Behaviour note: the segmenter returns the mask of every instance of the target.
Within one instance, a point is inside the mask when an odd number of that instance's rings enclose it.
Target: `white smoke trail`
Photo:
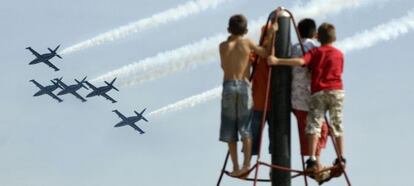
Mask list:
[[[130,79],[128,80],[120,80],[121,85],[135,85],[150,80],[160,78],[186,68],[193,67],[200,64],[217,61],[219,55],[217,47],[220,41],[224,40],[226,34],[218,34],[218,35],[201,40],[192,44],[181,47],[177,49],[157,54],[155,57],[150,57],[138,62],[133,63],[107,73],[96,78],[91,81],[100,81],[112,79],[114,77],[122,78],[123,77]],[[305,17],[322,18],[330,14],[336,14],[347,8],[355,8],[374,2],[379,2],[372,0],[313,0],[305,5],[292,8],[292,12],[300,18]],[[250,33],[249,37],[258,38],[261,26],[267,20],[263,17],[249,23]],[[328,5],[333,7],[326,8]]]
[[[121,70],[123,76],[130,79],[121,82],[120,86],[130,86],[138,84],[143,82],[160,78],[174,73],[183,69],[192,68],[202,64],[211,62],[218,61],[219,57],[218,50],[218,44],[226,38],[226,35],[222,34],[217,35],[197,42],[196,43],[179,48],[167,53],[163,53],[156,56],[161,58],[157,60],[153,60],[150,58],[146,61],[139,62],[135,68]],[[265,18],[260,18],[252,23],[254,28],[258,28],[265,22]],[[257,35],[260,33],[256,30],[249,35]],[[137,73],[132,71],[141,71],[148,70],[143,73]],[[133,74],[138,74],[140,75],[130,78]],[[166,56],[170,53],[175,54],[175,55]],[[129,71],[129,74],[124,72]],[[109,76],[112,77],[117,77],[115,76]],[[159,64],[163,64],[162,66]]]
[[[292,9],[293,14],[298,18],[298,20],[305,17],[316,18],[324,19],[328,15],[335,15],[346,9],[358,8],[362,6],[374,3],[382,3],[387,1],[389,0],[329,0],[331,1],[323,0],[314,0],[309,2],[308,2],[306,6],[298,6]]]
[[[203,103],[207,102],[211,100],[216,99],[221,97],[222,88],[223,87],[219,86],[203,93],[196,95],[190,97],[177,102],[166,106],[154,111],[149,113],[148,116],[151,117],[158,116],[169,112],[173,112],[188,108],[190,108]]]
[[[354,35],[338,42],[336,46],[340,49],[345,53],[346,53],[371,47],[380,42],[395,39],[400,36],[414,30],[414,10],[409,11],[407,15],[384,24],[379,25],[373,28],[360,33]],[[220,98],[222,92],[214,92],[219,90],[217,87],[199,95],[205,95],[210,92],[209,96],[200,97],[194,96],[189,98],[196,97],[198,99],[185,99],[169,105],[157,110],[163,110],[163,113],[176,111],[177,110],[181,110],[189,107],[190,104],[193,108],[196,104],[200,104],[215,99]]]
[[[165,11],[155,14],[150,17],[145,18],[129,24],[106,32],[98,35],[92,38],[69,47],[62,50],[61,54],[67,54],[106,43],[106,42],[113,41],[118,39],[123,38],[131,34],[139,32],[143,30],[158,26],[162,24],[169,23],[200,12],[204,11],[209,8],[213,8],[220,4],[234,0],[192,0],[194,1],[189,1],[174,8],[169,9]]]
[[[339,42],[335,45],[345,53],[355,50],[358,50],[366,48],[371,47],[379,42],[394,39],[409,32],[414,30],[414,10],[412,10],[407,13],[407,15],[383,24],[377,26],[372,29],[364,31],[351,37],[345,39]]]
[[[95,82],[102,81],[118,77],[121,86],[126,85],[132,85],[149,80],[156,79],[175,72],[179,70],[197,65],[214,61],[218,59],[218,44],[226,38],[227,34],[222,33],[211,37],[205,38],[199,41],[181,47],[173,50],[159,53],[155,56],[146,58],[143,60],[127,65],[115,70],[111,71],[96,78],[90,81]],[[254,21],[250,24],[253,28],[259,28],[265,22],[265,18],[259,18],[258,20]],[[259,29],[256,29],[252,32],[253,36],[259,34]],[[123,76],[131,79],[132,80],[122,80]],[[134,76],[135,78],[129,78]]]
[[[141,74],[141,79],[139,78],[134,79],[134,81],[121,82],[121,86],[125,84],[135,84],[138,82],[152,79],[157,78],[166,74],[171,71],[175,71],[186,67],[192,64],[196,64],[213,60],[217,57],[217,43],[225,39],[226,36],[223,34],[218,34],[218,35],[178,48],[174,50],[161,53],[157,54],[156,56],[147,58],[139,62],[133,63],[125,66],[113,71],[107,73],[92,80],[95,82],[110,79],[113,77],[123,78],[124,77],[134,76],[137,74]]]

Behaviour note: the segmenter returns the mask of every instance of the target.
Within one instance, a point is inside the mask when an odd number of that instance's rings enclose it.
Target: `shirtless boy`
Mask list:
[[[234,15],[229,19],[228,31],[230,35],[226,41],[222,42],[219,46],[221,63],[221,67],[224,73],[222,99],[220,137],[220,141],[227,142],[233,166],[232,176],[247,176],[250,165],[252,142],[252,135],[250,125],[250,119],[252,111],[252,102],[251,87],[248,79],[250,75],[250,69],[249,56],[252,51],[263,57],[268,57],[267,49],[256,45],[253,41],[243,37],[247,32],[247,19],[242,15]],[[237,149],[238,133],[240,134],[243,143],[244,155],[244,160],[241,170],[238,163]],[[275,23],[269,32],[269,38],[278,29]]]

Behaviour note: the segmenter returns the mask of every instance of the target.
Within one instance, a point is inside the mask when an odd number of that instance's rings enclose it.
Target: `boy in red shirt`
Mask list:
[[[314,173],[321,168],[320,164],[316,158],[316,151],[319,138],[321,135],[321,127],[325,119],[325,113],[329,111],[330,120],[338,149],[341,158],[335,160],[334,165],[338,165],[341,163],[343,168],[345,165],[345,158],[343,158],[343,137],[342,114],[344,95],[342,77],[344,59],[342,52],[331,45],[336,39],[335,27],[331,24],[327,23],[323,23],[318,29],[318,39],[322,46],[310,50],[301,58],[282,59],[272,56],[268,58],[268,65],[278,65],[301,66],[305,65],[311,70],[311,93],[310,110],[307,119],[307,125],[306,130],[310,151],[310,158],[306,161],[308,171]],[[338,173],[332,176],[341,176],[342,170]]]

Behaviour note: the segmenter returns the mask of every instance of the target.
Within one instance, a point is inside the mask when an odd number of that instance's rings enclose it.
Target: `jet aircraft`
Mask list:
[[[53,84],[52,85],[44,86],[40,84],[36,81],[33,79],[29,81],[33,83],[34,83],[40,90],[32,96],[39,96],[44,94],[48,94],[50,96],[54,99],[55,99],[60,102],[64,101],[63,100],[56,96],[53,92],[54,91],[58,88],[62,88],[61,87],[57,82],[51,80],[51,81]]]
[[[103,81],[107,84],[106,86],[96,87],[87,81],[84,82],[93,90],[85,97],[102,96],[111,101],[113,102],[111,103],[116,103],[117,101],[112,98],[106,94],[106,93],[112,89],[119,91],[116,87],[113,86],[114,81],[115,83],[116,78],[114,78],[109,84],[107,81]]]
[[[32,54],[36,56],[37,57],[28,64],[30,65],[35,64],[43,62],[44,63],[55,70],[55,71],[59,71],[59,69],[49,61],[51,59],[56,56],[57,57],[61,59],[62,59],[62,57],[56,53],[56,52],[60,46],[59,44],[54,50],[53,50],[49,48],[47,49],[51,52],[50,53],[40,54],[30,47],[25,48],[29,50],[33,53]]]
[[[75,79],[75,80],[77,83],[78,84],[69,85],[69,86],[65,84],[65,83],[60,80],[63,78],[59,79],[55,79],[61,87],[63,89],[56,95],[62,95],[70,93],[79,99],[83,101],[81,102],[86,102],[87,100],[85,99],[76,92],[77,91],[82,87],[88,90],[90,90],[82,83],[84,83],[87,77],[86,77],[81,81],[79,83],[79,81]]]
[[[145,112],[146,108],[145,109],[141,111],[141,113],[136,112],[138,111],[134,111],[137,116],[126,117],[117,110],[113,110],[122,120],[113,127],[119,127],[123,126],[128,125],[135,129],[136,130],[141,134],[144,134],[145,132],[139,128],[139,127],[135,125],[135,123],[142,119],[143,120],[147,122],[149,121],[142,115]]]

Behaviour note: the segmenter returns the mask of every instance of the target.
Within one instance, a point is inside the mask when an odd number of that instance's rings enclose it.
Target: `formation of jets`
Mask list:
[[[107,85],[97,87],[86,80],[87,77],[85,77],[80,81],[74,78],[75,84],[68,85],[62,81],[63,77],[59,78],[56,78],[50,81],[52,84],[44,86],[33,79],[29,81],[35,84],[40,90],[32,96],[39,96],[47,94],[48,95],[59,102],[64,100],[57,96],[61,96],[67,94],[71,94],[83,102],[88,101],[77,92],[82,88],[87,90],[92,89],[91,92],[86,95],[87,98],[98,96],[101,96],[114,103],[118,102],[111,97],[107,93],[113,89],[119,91],[114,85],[116,78],[114,78],[111,82],[103,81]],[[55,57],[62,58],[57,52],[60,46],[59,45],[53,50],[48,47],[49,53],[40,54],[34,50],[30,47],[25,48],[37,57],[28,64],[31,65],[40,63],[44,63],[56,71],[61,70],[49,61],[49,60]],[[137,130],[141,134],[146,133],[135,124],[135,123],[141,120],[148,121],[143,115],[146,109],[143,109],[140,114],[136,111],[133,112],[137,115],[135,116],[126,117],[117,110],[113,110],[122,120],[113,127],[119,127],[123,126],[128,125]],[[56,94],[52,93],[58,89],[62,89]],[[83,85],[86,84],[87,86]]]
[[[58,97],[67,94],[71,94],[82,101],[82,102],[86,102],[87,100],[78,93],[77,91],[83,88],[87,90],[90,90],[84,84],[88,85],[92,90],[86,97],[101,96],[102,96],[114,103],[118,102],[105,93],[109,92],[112,89],[119,91],[113,84],[115,82],[116,78],[110,83],[105,81],[105,83],[107,83],[107,86],[104,86],[96,88],[96,87],[86,80],[87,76],[80,81],[76,79],[74,79],[76,83],[71,85],[68,85],[61,80],[64,78],[56,78],[50,81],[53,85],[44,86],[39,83],[35,80],[33,79],[29,81],[33,83],[40,89],[36,94],[35,92],[34,96],[38,96],[46,94],[50,96],[60,102],[64,101],[62,99]],[[56,94],[52,93],[57,89],[62,89]]]

